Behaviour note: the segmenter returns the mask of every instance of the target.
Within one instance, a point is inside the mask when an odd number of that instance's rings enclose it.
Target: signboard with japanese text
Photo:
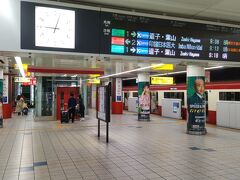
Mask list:
[[[102,121],[109,122],[110,122],[110,97],[109,86],[101,86],[97,88],[97,103],[98,101],[97,110],[97,118]]]
[[[2,99],[3,103],[4,104],[8,104],[8,92],[9,80],[8,82],[9,78],[8,80],[8,75],[4,75],[3,84],[3,101]]]
[[[151,84],[154,85],[171,85],[175,82],[174,81],[173,77],[151,77]]]
[[[106,124],[106,142],[110,141],[109,140],[109,129],[110,117],[110,89],[111,87],[109,83],[108,85],[104,86],[97,87],[97,101],[96,116],[98,120],[98,137],[100,137],[100,121],[104,121]]]
[[[213,25],[171,20],[162,19],[138,16],[129,15],[114,13],[107,13],[101,12],[101,31],[102,29],[101,45],[100,50],[102,54],[130,55],[137,56],[166,57],[173,58],[195,59],[210,60],[240,61],[240,29],[236,28]]]
[[[104,121],[106,121],[106,89],[103,87],[99,87],[98,92],[98,96],[99,100],[98,98],[99,105],[98,114],[98,118]]]
[[[30,83],[30,81],[31,81],[29,77],[24,77],[26,78],[22,77],[15,77],[14,80],[14,82],[25,83]]]
[[[116,97],[115,101],[118,102],[122,102],[122,79],[120,78],[116,78]]]
[[[100,79],[98,78],[93,78],[95,79],[90,79],[89,78],[88,83],[93,84],[100,84]]]
[[[187,107],[188,115],[187,126],[187,130],[190,131],[201,132],[205,132],[206,130],[205,126],[206,122],[206,110],[205,93],[204,95],[205,89],[205,77],[203,76],[194,76],[190,77],[187,77]]]

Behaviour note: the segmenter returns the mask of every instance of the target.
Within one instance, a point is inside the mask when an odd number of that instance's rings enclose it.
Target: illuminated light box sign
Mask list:
[[[236,28],[213,25],[188,22],[153,18],[121,14],[116,13],[102,12],[101,17],[102,30],[101,35],[100,53],[103,54],[128,55],[137,56],[164,57],[190,59],[234,61],[240,61],[240,28]]]
[[[30,83],[31,79],[26,77],[25,78],[21,77],[15,77],[14,80],[14,82],[25,83]]]
[[[24,70],[27,71],[28,67],[28,64],[22,64]],[[14,64],[14,69],[17,69],[15,70],[19,69],[18,65],[16,64]]]
[[[101,76],[100,74],[90,74],[89,77],[91,78],[95,78]]]
[[[88,82],[90,84],[100,84],[100,79],[94,78],[96,79],[89,79]]]
[[[167,70],[172,71],[174,68],[173,64],[165,64],[159,65],[155,64],[157,65],[153,64],[151,65],[155,67],[151,68],[153,70]]]
[[[154,85],[172,85],[174,82],[173,77],[151,77],[151,84]]]

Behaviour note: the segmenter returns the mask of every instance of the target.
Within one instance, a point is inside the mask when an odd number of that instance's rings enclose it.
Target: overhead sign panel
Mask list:
[[[151,77],[151,84],[154,85],[172,85],[174,82],[173,77]]]
[[[89,78],[88,83],[93,84],[100,84],[100,79],[96,78],[92,79],[90,79]]]
[[[236,28],[213,25],[188,22],[153,18],[106,12],[101,12],[101,22],[102,26],[100,50],[100,54],[114,54],[125,55],[140,56],[161,57],[176,58],[191,59],[223,61],[240,61],[240,28]],[[117,38],[121,37],[121,39]]]
[[[159,65],[155,64],[157,65],[153,64],[151,65],[155,67],[151,68],[153,70],[165,70],[172,71],[174,68],[173,64],[165,64]]]
[[[25,77],[15,77],[14,80],[14,82],[25,83],[30,83],[31,79],[27,77],[23,78]]]

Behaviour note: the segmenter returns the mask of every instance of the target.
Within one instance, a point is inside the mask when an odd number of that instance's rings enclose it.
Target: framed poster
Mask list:
[[[97,93],[97,99],[98,103],[97,112],[97,119],[102,120],[100,121],[110,122],[110,103],[109,86],[100,86],[99,88],[98,86]]]

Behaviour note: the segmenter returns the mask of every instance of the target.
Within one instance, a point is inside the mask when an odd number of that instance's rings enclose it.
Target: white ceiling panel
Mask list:
[[[109,7],[118,8],[123,9],[121,8],[126,8],[130,10],[142,11],[151,13],[152,12],[156,12],[160,14],[163,14],[189,18],[196,18],[209,20],[216,21],[222,21],[231,23],[235,23],[240,22],[238,14],[240,14],[240,0],[123,0],[119,1],[115,0],[50,0],[53,1],[63,2],[76,3],[82,3],[95,6],[102,7]]]

